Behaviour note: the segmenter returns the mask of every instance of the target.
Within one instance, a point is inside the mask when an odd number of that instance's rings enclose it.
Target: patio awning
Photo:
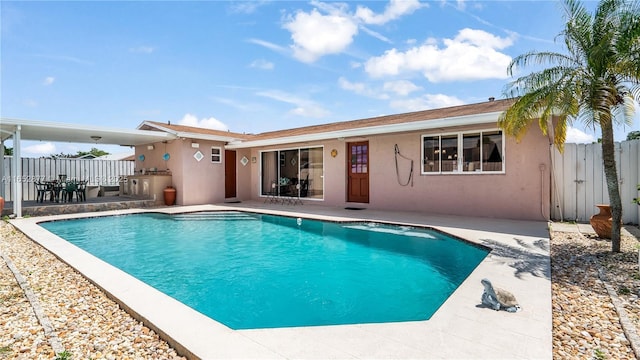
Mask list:
[[[55,142],[86,143],[131,146],[171,140],[175,138],[174,134],[158,131],[123,129],[73,124],[4,118],[0,118],[0,143],[9,139],[13,139],[13,156],[17,159],[21,159],[21,140],[51,141]],[[14,214],[18,217],[22,217],[22,185],[21,181],[15,181],[13,197]],[[22,174],[21,161],[14,161],[12,174]],[[0,161],[0,178],[4,167]]]
[[[14,136],[16,131],[20,126],[21,140],[32,140],[77,143],[91,143],[130,146],[146,144],[175,139],[173,135],[165,132],[133,129],[124,129],[64,123],[59,123],[18,119],[0,118],[0,140],[5,140]]]

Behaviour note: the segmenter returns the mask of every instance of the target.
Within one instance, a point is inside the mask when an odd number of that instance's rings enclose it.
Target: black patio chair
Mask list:
[[[86,201],[86,189],[87,181],[79,181],[76,185],[75,193],[76,195],[77,201]]]
[[[71,202],[73,199],[73,195],[76,191],[77,187],[76,183],[71,181],[66,183],[62,190],[62,195],[64,202]]]
[[[52,193],[48,184],[41,182],[37,182],[35,183],[36,191],[36,201],[42,203],[45,199],[48,194],[51,200]]]

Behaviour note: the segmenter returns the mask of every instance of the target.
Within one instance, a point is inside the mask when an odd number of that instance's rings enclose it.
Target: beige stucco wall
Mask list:
[[[176,190],[176,205],[190,205],[216,203],[224,201],[224,159],[222,163],[211,163],[211,146],[217,146],[222,148],[224,158],[224,143],[208,141],[184,139],[177,139],[164,143],[154,143],[154,150],[148,150],[146,145],[136,147],[136,171],[146,168],[156,167],[160,170],[169,169],[172,174],[172,183]],[[197,161],[193,156],[199,150],[204,156],[201,161]],[[169,160],[165,161],[163,157],[165,152],[170,154]],[[145,160],[141,162],[138,158],[140,154],[145,154]],[[192,148],[192,142],[199,143],[199,148]]]
[[[370,138],[370,207],[382,209],[415,210],[433,213],[523,219],[542,219],[547,216],[550,203],[548,141],[537,131],[532,131],[519,144],[512,138],[506,138],[505,151],[505,174],[487,174],[465,173],[420,175],[420,150],[421,134],[391,135]],[[402,155],[414,160],[414,174],[413,185],[401,186],[398,181],[395,168],[394,146],[397,142]],[[409,162],[399,158],[400,180],[405,184],[409,175]],[[544,174],[540,170],[540,165],[544,166]],[[543,217],[541,209],[545,212]]]
[[[250,200],[252,197],[252,169],[257,163],[257,157],[256,159],[256,163],[253,163],[252,157],[250,149],[239,149],[233,151],[236,151],[236,178],[237,194],[236,198],[241,201],[244,200]],[[245,156],[249,161],[246,165],[242,165],[241,160]]]
[[[426,131],[384,135],[268,147],[236,150],[236,166],[237,200],[265,200],[260,194],[260,151],[323,146],[324,158],[324,200],[303,199],[314,204],[343,207],[348,206],[358,206],[374,209],[417,211],[439,214],[448,214],[505,218],[542,220],[548,217],[550,205],[550,166],[548,140],[537,127],[532,127],[521,141],[506,136],[505,151],[505,174],[421,174],[421,135],[430,134]],[[155,167],[159,169],[169,168],[173,175],[172,181],[177,190],[177,204],[182,205],[221,203],[225,201],[224,184],[224,162],[217,164],[211,163],[210,146],[220,146],[224,150],[224,143],[199,140],[200,148],[191,148],[192,140],[178,140],[156,144],[154,150],[147,150],[146,146],[136,147],[136,169]],[[370,153],[370,200],[368,204],[346,203],[346,149],[348,141],[369,141]],[[402,186],[398,183],[395,167],[394,152],[395,143],[403,155],[414,160],[413,185]],[[401,182],[406,182],[409,175],[409,163],[405,160],[399,160]],[[474,129],[487,130],[495,127],[477,126],[454,130],[461,131]],[[200,163],[192,157],[199,149],[205,157]],[[172,158],[165,162],[162,158],[166,147]],[[240,161],[244,155],[250,160],[245,167]],[[138,161],[139,154],[145,154],[145,162]],[[330,156],[333,149],[337,149],[337,157]]]
[[[429,132],[420,132],[374,136],[350,139],[287,145],[251,150],[251,156],[258,160],[251,164],[251,199],[262,200],[259,194],[260,184],[260,150],[271,150],[324,145],[324,201],[306,200],[313,203],[339,207],[358,206],[374,209],[417,211],[439,214],[448,214],[505,218],[542,220],[548,217],[550,205],[550,164],[547,139],[538,128],[532,128],[518,144],[513,138],[505,137],[505,174],[479,174],[471,173],[422,175],[420,166],[421,148],[421,136]],[[370,153],[370,202],[366,204],[355,204],[346,202],[346,149],[348,141],[369,141]],[[394,149],[396,143],[403,155],[414,160],[413,186],[401,186],[398,182],[395,168]],[[409,161],[399,159],[401,182],[406,182],[409,175]],[[493,127],[481,126],[454,130],[459,131],[474,129],[488,130]],[[332,148],[338,150],[338,155],[334,158],[330,156]]]

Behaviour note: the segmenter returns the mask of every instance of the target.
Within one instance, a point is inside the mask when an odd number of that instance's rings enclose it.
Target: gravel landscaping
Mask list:
[[[154,332],[130,316],[95,286],[57,258],[30,240],[6,222],[0,222],[0,339],[0,359],[54,359],[61,350],[72,359],[184,359]],[[622,253],[610,254],[611,243],[589,234],[551,231],[551,245],[553,328],[553,356],[557,359],[636,359],[634,348],[640,327],[640,273],[638,263],[638,239],[626,232],[622,242]],[[27,297],[30,292],[55,331],[47,331]],[[24,278],[23,288],[8,266],[14,266]]]
[[[637,331],[640,327],[640,304],[638,300],[640,289],[640,276],[638,260],[638,239],[627,232],[622,238],[621,247],[622,253],[611,254],[611,242],[599,239],[595,234],[567,233],[551,231],[552,296],[553,316],[553,350],[554,358],[561,359],[637,359],[629,341],[638,337]],[[623,310],[621,315],[617,310],[605,285],[609,285],[614,301],[618,301]],[[629,336],[626,335],[621,325],[621,318],[628,323],[627,329]],[[600,279],[605,278],[606,283]]]
[[[47,251],[27,238],[9,224],[0,221],[0,254],[4,254],[0,261],[0,359],[54,359],[61,351],[66,351],[70,359],[184,359],[154,332],[130,316],[98,288]],[[45,336],[45,330],[36,317],[29,301],[7,264],[5,256],[9,259],[26,280],[55,331],[63,350],[55,352],[51,344],[51,336]]]

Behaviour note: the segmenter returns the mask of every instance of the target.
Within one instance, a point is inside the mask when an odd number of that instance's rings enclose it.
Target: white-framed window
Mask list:
[[[214,163],[221,163],[222,161],[222,151],[221,147],[211,147],[211,162]]]
[[[422,162],[421,173],[425,174],[496,173],[504,173],[504,135],[501,129],[427,135],[422,135]]]

